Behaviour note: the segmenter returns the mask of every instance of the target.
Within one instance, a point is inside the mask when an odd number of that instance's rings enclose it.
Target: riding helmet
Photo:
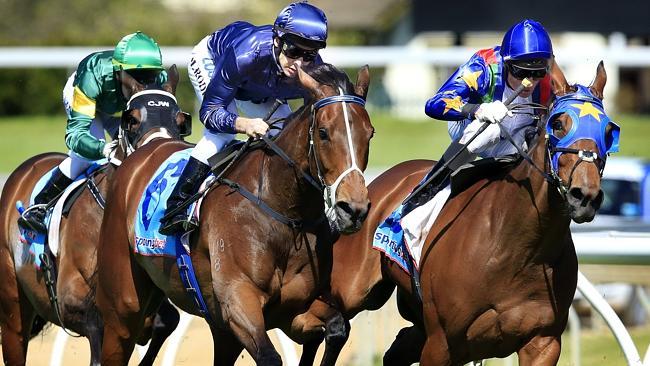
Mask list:
[[[553,54],[551,39],[545,29],[539,22],[530,19],[526,19],[514,25],[507,31],[503,39],[500,52],[504,61],[508,61],[538,59],[548,59],[552,58]]]
[[[305,46],[318,49],[325,48],[327,37],[327,19],[323,11],[316,7],[305,2],[294,2],[283,9],[278,15],[274,23],[274,31],[277,36],[282,39],[286,37],[291,38],[294,42],[297,41]]]
[[[120,40],[114,50],[112,62],[115,71],[121,69],[125,70],[142,69],[146,69],[163,70],[161,50],[155,40],[144,33],[138,32],[127,35]]]

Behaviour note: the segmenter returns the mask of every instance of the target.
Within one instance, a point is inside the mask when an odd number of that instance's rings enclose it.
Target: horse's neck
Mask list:
[[[309,147],[309,113],[305,112],[298,119],[288,124],[283,132],[275,141],[278,147],[284,151],[296,164],[295,168],[277,154],[260,152],[249,157],[253,159],[259,159],[257,164],[251,164],[257,167],[258,171],[250,171],[256,179],[257,187],[250,187],[257,189],[259,186],[259,196],[274,209],[290,217],[299,218],[295,215],[308,219],[315,215],[316,211],[312,200],[319,198],[317,191],[305,181],[299,170],[308,171],[309,167],[308,151]]]
[[[530,238],[532,238],[528,256],[535,257],[546,262],[553,262],[561,254],[570,222],[569,218],[564,207],[564,201],[555,186],[551,185],[537,169],[526,161],[522,161],[520,165],[512,174],[516,179],[526,185],[526,181],[530,182],[528,195],[524,205],[526,214],[523,222]],[[538,168],[546,171],[546,149],[543,139],[530,151],[532,159]]]

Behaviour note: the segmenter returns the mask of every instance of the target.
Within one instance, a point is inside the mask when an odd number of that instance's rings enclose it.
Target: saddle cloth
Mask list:
[[[159,167],[148,184],[140,200],[136,213],[134,232],[135,236],[135,242],[134,253],[146,256],[161,256],[177,258],[177,245],[183,245],[189,254],[189,233],[182,233],[178,235],[164,235],[159,232],[161,218],[164,216],[167,206],[167,202],[190,156],[191,147],[174,153],[166,160]],[[193,215],[198,222],[199,218],[200,207],[203,197],[192,204],[187,208],[187,216]],[[215,178],[211,173],[201,186],[201,190]]]
[[[20,240],[24,245],[29,245],[29,253],[34,259],[34,263],[37,268],[41,267],[40,255],[45,252],[46,244],[55,258],[58,254],[60,225],[64,206],[66,202],[77,189],[83,185],[91,174],[107,165],[108,159],[101,159],[93,163],[84,173],[79,176],[66,188],[53,207],[46,213],[45,223],[48,228],[47,235],[19,226]],[[35,198],[43,189],[57,167],[54,167],[42,176],[37,182],[32,191],[29,202],[29,206],[33,205]],[[24,208],[22,201],[17,201],[16,207],[21,215]]]
[[[499,174],[509,169],[521,160],[519,155],[508,155],[503,157],[482,159],[463,165],[451,175],[451,183],[442,189],[428,202],[416,208],[404,217],[402,214],[403,208],[402,204],[378,226],[374,234],[372,247],[382,252],[409,274],[411,265],[418,269],[422,251],[427,237],[439,214],[448,200],[466,189],[478,180]]]

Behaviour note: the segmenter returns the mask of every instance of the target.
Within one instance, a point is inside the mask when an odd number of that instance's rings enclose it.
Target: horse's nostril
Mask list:
[[[584,197],[584,195],[581,189],[579,188],[572,188],[569,190],[569,194],[574,198],[581,201]]]

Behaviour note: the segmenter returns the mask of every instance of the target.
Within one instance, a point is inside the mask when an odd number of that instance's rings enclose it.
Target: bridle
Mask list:
[[[308,142],[309,146],[308,155],[308,161],[315,161],[317,179],[309,173],[301,169],[296,162],[283,151],[272,139],[265,135],[261,137],[265,144],[286,162],[291,167],[298,172],[306,182],[322,193],[325,206],[324,215],[332,225],[336,217],[335,206],[337,189],[343,178],[352,172],[357,171],[362,174],[356,162],[351,132],[350,120],[348,112],[348,104],[352,103],[365,107],[365,100],[358,96],[343,93],[343,89],[339,89],[340,94],[323,98],[318,100],[312,104],[310,114]],[[315,148],[314,132],[316,128],[316,114],[322,108],[333,103],[341,103],[343,108],[347,139],[351,160],[350,167],[339,175],[332,185],[328,185],[325,180],[321,160]],[[302,220],[290,218],[276,211],[247,189],[235,182],[223,177],[227,168],[215,179],[215,183],[222,183],[236,190],[246,198],[255,204],[275,219],[295,229],[301,229],[314,226],[322,221],[322,217],[313,222],[308,223]],[[203,191],[196,194],[202,195]],[[249,147],[245,145],[242,149]]]
[[[571,185],[573,174],[579,165],[584,162],[596,164],[601,178],[606,160],[606,156],[610,153],[618,151],[618,134],[620,127],[609,119],[604,111],[602,103],[599,99],[592,95],[588,88],[581,85],[576,85],[577,91],[557,98],[552,105],[546,122],[544,171],[538,167],[527,153],[515,142],[510,134],[500,125],[502,134],[517,150],[521,157],[534,167],[552,186],[556,187],[564,199]],[[565,137],[558,138],[553,135],[552,122],[558,117],[566,112],[572,119],[572,127]],[[578,158],[570,172],[568,182],[564,182],[559,173],[558,159],[563,154],[576,154]],[[580,115],[576,112],[577,106],[575,102],[590,103],[602,120],[598,120],[590,114]],[[570,148],[569,146],[579,140],[591,140],[596,143],[598,151]],[[606,136],[605,131],[609,125],[612,129],[611,137]],[[520,108],[521,104],[513,107],[513,109]]]

